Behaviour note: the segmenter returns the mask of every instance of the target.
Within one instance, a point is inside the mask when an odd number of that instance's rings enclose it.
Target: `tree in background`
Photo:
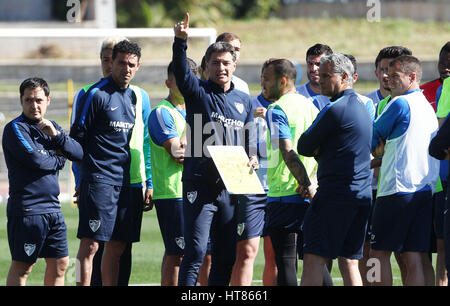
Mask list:
[[[281,0],[230,0],[234,8],[234,17],[239,19],[242,18],[264,18],[269,16],[269,14],[278,8],[280,4]]]
[[[266,17],[279,6],[281,0],[231,0],[229,1],[217,0],[137,0],[133,1],[121,0],[116,0],[117,14],[117,27],[172,27],[174,23],[184,16],[186,11],[190,12],[192,17],[191,25],[196,26],[207,26],[214,25],[216,22],[228,19],[254,18],[258,17],[262,18]]]

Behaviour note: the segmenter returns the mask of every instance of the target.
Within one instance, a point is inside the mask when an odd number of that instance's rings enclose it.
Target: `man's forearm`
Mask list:
[[[306,169],[303,164],[298,155],[294,150],[286,151],[281,150],[282,155],[285,162],[288,168],[294,177],[302,187],[309,187],[311,184]]]

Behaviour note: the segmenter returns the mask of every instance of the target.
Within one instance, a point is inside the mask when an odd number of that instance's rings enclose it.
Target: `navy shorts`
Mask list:
[[[297,233],[297,237],[296,246],[299,259],[303,259],[303,235],[302,230],[304,218],[309,202],[299,197],[299,202],[288,202],[272,201],[267,204],[266,213],[266,229],[269,233],[271,229],[285,229],[285,230]]]
[[[295,231],[299,231],[302,229],[304,218],[309,202],[303,200],[299,203],[281,202],[276,201],[274,202],[269,202],[267,205],[267,211],[266,226],[268,229],[273,228],[283,229]]]
[[[162,199],[154,200],[158,220],[160,229],[164,243],[165,249],[165,253],[168,255],[180,255],[184,254],[185,241],[184,238],[184,227],[183,204],[183,200],[180,198],[175,198],[173,199]]]
[[[444,220],[444,230],[445,260],[445,264],[447,271],[450,271],[450,213],[449,215],[448,210],[450,207],[449,199],[450,197],[450,187],[449,189],[447,184],[446,197],[445,205]]]
[[[372,200],[369,214],[368,219],[368,223],[366,232],[366,236],[365,240],[370,242],[370,238],[372,233],[371,227],[372,228],[371,224],[371,220],[373,212],[373,207],[374,209],[376,199],[377,189],[372,189]]]
[[[434,205],[434,229],[435,235],[437,239],[444,239],[444,216],[446,197],[446,190],[444,190],[444,191],[436,193],[433,197]]]
[[[237,213],[237,240],[240,241],[262,236],[264,228],[265,222],[266,210],[265,212],[266,206],[267,196],[264,194],[250,194],[246,195],[242,195],[238,196]]]
[[[367,222],[370,209],[370,197],[365,200],[359,200],[350,198],[341,200],[330,196],[326,197],[317,193],[307,210],[305,215],[303,229],[303,240],[304,238],[303,250],[304,254],[312,254],[335,260],[339,256],[351,259],[358,259],[362,258],[363,245],[365,240]]]
[[[103,183],[82,181],[80,188],[80,199],[78,204],[79,212],[79,222],[77,238],[90,238],[95,240],[104,242],[112,240],[132,242],[134,234],[133,216],[134,212],[130,205],[131,197],[131,191],[129,186],[115,186]]]
[[[371,248],[375,250],[383,250],[397,252],[428,252],[430,248],[430,242],[432,222],[432,198],[431,191],[423,191],[421,192],[402,194],[394,194],[377,198],[374,209],[372,219],[372,227]]]
[[[143,191],[141,187],[130,187],[130,194],[131,198],[130,205],[131,209],[130,213],[131,217],[131,228],[130,226],[131,234],[131,242],[136,242],[140,241],[141,228],[143,215],[144,199]]]
[[[38,258],[61,258],[69,256],[67,236],[67,229],[62,212],[54,212],[46,214],[23,216],[12,216],[8,217],[7,225],[8,239],[12,260],[29,263],[35,263]]]

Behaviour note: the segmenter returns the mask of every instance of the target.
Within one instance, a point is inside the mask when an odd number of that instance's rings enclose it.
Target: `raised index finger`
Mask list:
[[[185,19],[184,23],[185,27],[189,26],[189,14],[187,11],[185,15]]]

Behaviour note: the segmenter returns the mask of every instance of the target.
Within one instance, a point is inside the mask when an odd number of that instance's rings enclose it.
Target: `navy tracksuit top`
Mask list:
[[[8,169],[9,189],[9,197],[7,207],[7,216],[19,216],[49,213],[60,211],[60,204],[58,198],[60,192],[58,180],[58,173],[64,166],[66,158],[75,161],[81,160],[83,156],[83,151],[79,143],[72,139],[59,125],[51,121],[60,134],[53,138],[48,136],[37,128],[37,121],[28,119],[23,114],[7,124],[4,129],[2,143],[6,164]],[[57,151],[61,152],[63,156],[57,155]]]
[[[318,192],[335,197],[339,196],[360,199],[366,199],[371,197],[370,148],[372,136],[372,121],[366,108],[352,89],[347,89],[331,99],[329,103],[322,109],[313,123],[307,131],[303,133],[298,142],[297,147],[298,153],[304,156],[314,156],[318,162],[318,170],[317,175],[319,187]],[[314,154],[318,149],[318,155]]]
[[[69,134],[83,145],[84,155],[81,166],[81,178],[93,182],[99,182],[117,186],[127,185],[130,181],[129,175],[131,158],[129,144],[135,120],[135,112],[136,98],[132,88],[120,88],[109,75],[90,87],[88,91],[79,102],[75,119]]]
[[[183,180],[216,181],[220,178],[215,166],[206,149],[206,145],[237,145],[244,146],[248,154],[256,153],[256,130],[253,125],[253,109],[249,95],[234,88],[233,82],[229,91],[224,91],[223,87],[210,81],[202,81],[195,76],[188,67],[186,60],[186,51],[187,45],[186,40],[175,38],[173,46],[173,53],[174,73],[177,85],[185,100],[187,128],[187,147],[184,161]]]

